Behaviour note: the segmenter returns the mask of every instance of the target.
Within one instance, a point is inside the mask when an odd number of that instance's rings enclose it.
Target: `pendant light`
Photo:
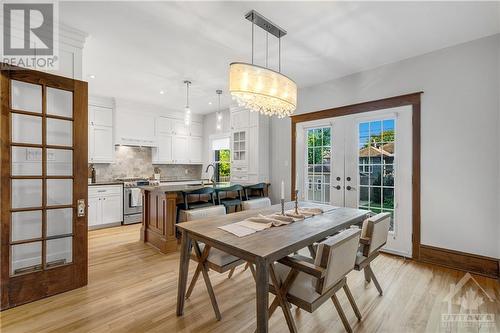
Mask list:
[[[294,81],[281,73],[281,37],[286,36],[286,31],[282,29],[257,12],[253,10],[245,15],[246,19],[252,22],[252,63],[234,62],[230,64],[229,83],[229,89],[232,96],[240,106],[247,108],[251,111],[259,112],[266,115],[282,118],[290,115],[295,111],[297,103],[297,86]],[[254,26],[256,25],[266,31],[266,67],[262,67],[254,64]],[[269,32],[278,38],[279,48],[278,71],[267,68],[267,40]]]
[[[191,81],[186,80],[185,79],[184,84],[186,84],[186,103],[184,115],[185,125],[188,126],[190,125],[191,121],[191,110],[189,104],[189,86],[191,85]]]
[[[221,98],[222,90],[216,90],[216,94],[218,95],[218,107],[216,115],[216,127],[217,131],[220,131],[222,128],[222,114],[220,110],[220,106],[221,102],[220,100]]]

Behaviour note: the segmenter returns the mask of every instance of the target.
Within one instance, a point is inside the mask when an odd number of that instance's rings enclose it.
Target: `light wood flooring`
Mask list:
[[[139,224],[89,232],[89,285],[82,288],[4,311],[0,315],[2,333],[22,332],[107,332],[225,332],[254,332],[255,308],[255,286],[249,270],[244,272],[239,267],[231,279],[227,279],[227,274],[210,273],[223,318],[221,322],[216,321],[203,281],[199,280],[190,299],[186,303],[184,317],[177,317],[175,313],[178,272],[178,254],[162,255],[139,240]],[[448,269],[418,263],[389,255],[382,255],[374,261],[373,268],[385,292],[383,296],[379,296],[373,283],[365,285],[362,272],[351,272],[348,277],[348,283],[363,316],[362,322],[358,322],[341,290],[338,295],[355,332],[447,332],[441,326],[441,314],[447,312],[447,303],[443,301],[452,283],[457,283],[464,273]],[[332,303],[327,301],[319,310],[312,314],[302,311],[292,310],[299,332],[345,332]],[[483,297],[488,312],[495,314],[496,327],[500,328],[500,283],[492,279],[476,277],[481,286],[498,301],[490,302]],[[288,332],[282,312],[278,309],[270,321],[270,332]],[[480,332],[496,332],[496,328],[483,327]],[[478,329],[459,329],[458,331],[478,332]],[[195,267],[192,262],[190,266],[191,275]]]

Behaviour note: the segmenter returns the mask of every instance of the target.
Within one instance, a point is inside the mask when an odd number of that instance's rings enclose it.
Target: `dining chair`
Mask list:
[[[391,217],[390,213],[384,212],[386,213],[380,213],[369,218],[363,222],[359,248],[354,269],[358,271],[364,270],[365,279],[367,283],[373,281],[380,295],[383,296],[383,291],[371,268],[370,264],[379,254],[381,248],[386,244],[390,225]]]
[[[247,210],[258,209],[262,209],[271,207],[271,200],[266,197],[262,197],[264,198],[259,198],[251,200],[245,201],[243,201],[242,205],[242,209],[243,211]]]
[[[235,212],[237,211],[237,207],[240,207],[240,211],[242,209],[243,195],[244,189],[242,185],[234,185],[227,187],[221,188],[216,190],[217,200],[219,205],[224,205],[228,214],[230,207],[234,207],[235,208]],[[221,198],[219,194],[223,192],[227,193],[230,192],[236,192],[237,196],[235,198],[229,197],[227,197]]]
[[[192,293],[201,272],[215,313],[215,315],[217,320],[221,320],[221,315],[208,273],[210,269],[219,273],[224,273],[244,263],[244,261],[237,257],[228,254],[220,250],[199,242],[193,240],[193,252],[190,258],[198,263],[185,297],[188,299]],[[226,210],[224,206],[219,205],[211,207],[203,208],[194,210],[186,211],[186,222],[217,216],[222,216],[226,214]]]
[[[290,303],[311,313],[329,299],[331,299],[347,332],[353,331],[336,295],[340,288],[344,290],[357,318],[361,321],[361,314],[347,284],[347,274],[354,268],[361,231],[359,228],[350,228],[325,240],[318,245],[317,255],[313,263],[304,260],[299,256],[291,256],[281,259],[276,263],[270,266],[270,292],[276,296],[269,308],[269,316],[270,318],[279,305],[282,309],[290,332],[298,332],[290,310]]]

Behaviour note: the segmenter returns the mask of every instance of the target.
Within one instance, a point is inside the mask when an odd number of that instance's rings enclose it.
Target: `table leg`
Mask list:
[[[178,288],[177,303],[177,316],[182,316],[183,314],[185,297],[188,275],[190,257],[191,245],[191,241],[188,234],[189,233],[182,229],[181,248],[179,270]]]
[[[268,333],[268,319],[269,285],[269,273],[268,264],[265,260],[260,261],[260,260],[256,262],[256,295],[257,313],[256,317],[257,325],[256,333]]]

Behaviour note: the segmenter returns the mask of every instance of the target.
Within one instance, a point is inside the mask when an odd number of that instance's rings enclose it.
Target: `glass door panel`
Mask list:
[[[47,176],[72,176],[73,172],[73,154],[72,150],[56,149],[47,149]]]
[[[42,242],[40,241],[28,243],[20,244],[11,246],[11,255],[12,259],[11,268],[11,275],[15,275],[40,270],[42,269]]]
[[[73,230],[73,213],[72,208],[63,208],[61,209],[51,209],[47,210],[47,227],[46,236],[49,237],[59,236],[72,234]]]
[[[11,132],[12,132],[11,141],[14,143],[33,144],[42,145],[42,118],[37,116],[33,116],[21,114],[12,114],[11,117],[12,121]]]
[[[67,264],[72,262],[72,237],[66,237],[62,238],[50,239],[46,241],[46,267],[48,268],[56,266],[61,265]]]
[[[27,211],[13,212],[11,215],[11,222],[12,226],[11,233],[11,238],[12,242],[28,240],[42,237],[42,210],[37,210],[35,211]]]
[[[310,128],[305,130],[306,146],[306,160],[305,167],[306,177],[304,177],[305,183],[305,199],[311,201],[322,203],[330,203],[330,179],[331,163],[332,141],[331,133],[333,128],[329,127],[319,127],[317,128]]]
[[[11,174],[14,176],[42,176],[42,148],[20,147],[11,147]]]
[[[70,118],[73,116],[73,92],[49,87],[47,89],[47,114]]]
[[[73,142],[73,131],[72,122],[67,120],[63,120],[57,119],[47,118],[47,130],[46,135],[47,145],[68,146],[72,146]]]
[[[42,207],[42,179],[13,179],[11,183],[11,204],[13,209],[21,208],[36,207]]]
[[[31,112],[38,113],[42,112],[42,85],[33,84],[15,80],[11,80],[11,105],[12,109]]]
[[[46,193],[47,197],[47,206],[71,205],[72,203],[73,184],[72,179],[47,179],[47,189]]]

